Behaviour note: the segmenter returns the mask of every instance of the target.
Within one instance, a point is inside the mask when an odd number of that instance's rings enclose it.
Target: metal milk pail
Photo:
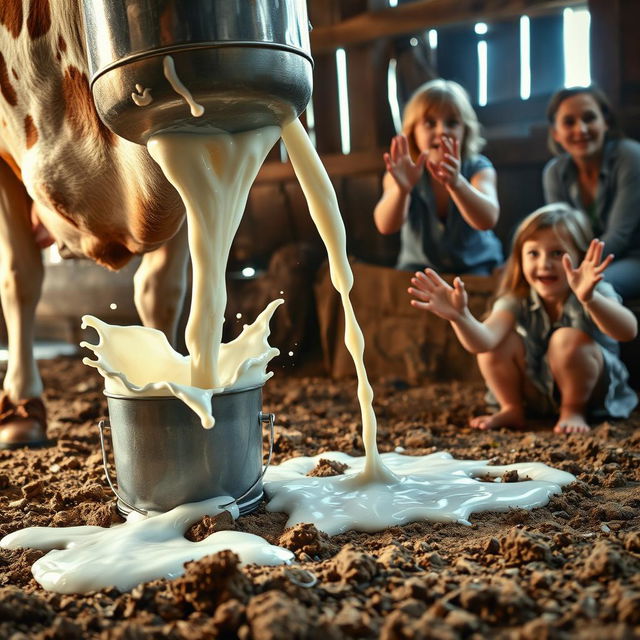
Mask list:
[[[110,486],[118,498],[118,509],[125,514],[133,510],[143,513],[150,511],[165,512],[178,505],[224,495],[235,497],[241,513],[246,513],[258,507],[263,495],[262,478],[263,473],[262,456],[263,449],[262,426],[265,421],[271,425],[269,460],[273,441],[273,414],[262,414],[262,386],[226,392],[212,396],[212,411],[216,425],[211,429],[203,429],[198,417],[184,402],[174,397],[130,397],[107,395],[113,455],[117,478],[117,489],[108,471],[103,422],[99,426],[105,469]]]

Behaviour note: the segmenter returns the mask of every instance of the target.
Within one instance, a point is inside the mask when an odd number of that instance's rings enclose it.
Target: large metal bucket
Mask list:
[[[203,429],[197,415],[182,401],[174,397],[158,397],[142,398],[107,395],[113,455],[117,477],[117,487],[109,472],[103,422],[99,425],[103,457],[108,481],[117,498],[118,509],[125,515],[133,510],[145,514],[150,511],[165,512],[181,504],[200,501],[218,496],[233,496],[242,514],[250,512],[258,506],[263,496],[262,477],[270,460],[273,442],[273,414],[262,414],[262,387],[248,389],[217,394],[212,397],[212,410],[216,423],[212,429]],[[262,423],[269,423],[271,428],[268,460],[263,470],[263,448]]]
[[[116,133],[132,141],[145,144],[151,135],[169,129],[187,130],[208,127],[234,132],[274,125],[281,126],[291,121],[304,110],[311,96],[312,82],[312,60],[310,52],[309,27],[305,0],[159,0],[83,0],[87,46],[93,96],[100,117]],[[167,55],[173,58],[178,77],[205,111],[203,117],[193,117],[181,95],[177,94],[164,75],[164,60]],[[142,108],[132,99],[142,88],[149,90],[152,100]]]

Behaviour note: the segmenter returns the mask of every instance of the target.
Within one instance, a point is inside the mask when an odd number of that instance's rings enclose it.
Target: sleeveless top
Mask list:
[[[435,198],[431,188],[428,174],[426,170],[412,191],[407,218],[401,229],[401,247],[397,264],[398,269],[415,271],[430,267],[439,272],[462,274],[467,273],[486,275],[490,274],[494,268],[503,262],[502,244],[492,230],[475,230],[464,219],[454,202],[450,200],[446,217],[443,221],[437,216]],[[462,162],[460,172],[463,177],[469,180],[482,169],[493,167],[486,156],[478,155]]]

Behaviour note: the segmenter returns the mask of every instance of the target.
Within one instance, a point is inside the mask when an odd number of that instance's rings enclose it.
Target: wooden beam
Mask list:
[[[584,4],[584,0],[418,0],[414,2],[383,10],[366,12],[337,24],[315,28],[311,32],[311,45],[312,53],[326,52],[340,47],[363,43],[382,37],[392,37],[454,23],[474,21],[489,21],[507,18],[524,14],[533,15],[552,11],[579,4]]]
[[[615,109],[620,106],[622,72],[621,55],[621,13],[619,0],[589,0],[589,10],[591,14],[590,40],[592,76],[600,88],[605,91]]]
[[[543,123],[527,136],[502,139],[488,142],[487,154],[496,166],[506,165],[521,166],[544,163],[549,157],[549,153],[546,147],[546,125]],[[325,154],[321,156],[322,162],[331,178],[338,178],[370,173],[379,173],[381,179],[384,171],[383,153],[388,152],[388,148],[378,148],[371,151],[365,151],[353,152],[349,155],[337,154]],[[261,168],[254,183],[259,184],[296,180],[294,171],[290,162],[267,161]]]
[[[384,168],[383,153],[389,150],[385,148],[373,151],[355,152],[348,155],[338,154],[326,154],[322,156],[322,161],[330,177],[339,177],[379,171],[381,178]],[[263,183],[294,180],[295,176],[291,163],[267,162],[261,168],[256,178],[255,183]]]
[[[315,120],[315,131],[318,151],[321,155],[335,153],[341,151],[340,122],[338,92],[335,53],[319,53],[315,58],[313,74],[313,81],[314,87],[322,87],[321,91],[314,91],[312,102]]]

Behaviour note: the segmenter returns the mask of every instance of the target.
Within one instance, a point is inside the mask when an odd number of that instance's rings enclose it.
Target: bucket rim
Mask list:
[[[173,401],[177,400],[183,402],[180,398],[174,395],[152,396],[131,396],[111,393],[104,390],[103,395],[110,399],[137,401],[153,400],[158,401]],[[213,392],[212,399],[221,396],[227,396],[261,389],[264,387],[264,383],[237,389],[230,389],[219,392]]]

